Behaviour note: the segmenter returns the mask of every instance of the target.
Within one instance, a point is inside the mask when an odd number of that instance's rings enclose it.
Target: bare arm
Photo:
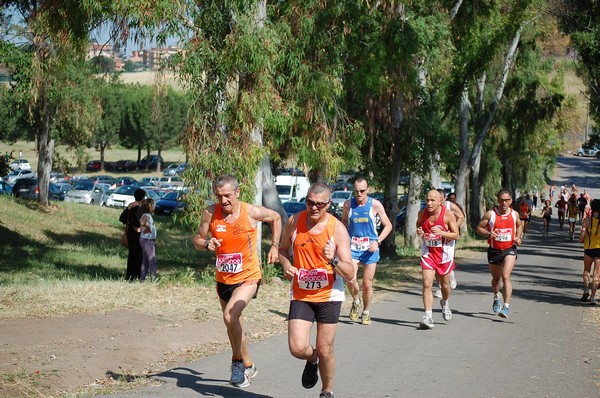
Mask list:
[[[583,243],[585,240],[587,236],[587,231],[589,224],[589,218],[585,217],[582,222],[581,229],[578,241],[580,242],[578,243]]]
[[[458,228],[458,224],[455,216],[452,214],[445,213],[444,220],[447,227],[448,231],[440,231],[438,234],[447,239],[456,240],[460,239],[460,233]]]
[[[493,233],[489,231],[488,231],[487,227],[491,218],[491,211],[487,211],[484,215],[480,221],[476,229],[476,232],[481,236],[487,238],[493,235]]]
[[[283,268],[284,273],[284,277],[288,280],[292,280],[298,271],[296,267],[294,267],[291,261],[292,244],[291,239],[292,234],[296,227],[297,222],[296,215],[293,215],[288,218],[288,222],[286,224],[281,238],[279,250],[278,252],[279,256],[279,261]]]
[[[465,218],[464,214],[462,210],[457,204],[451,203],[450,208],[452,212],[455,217],[457,226],[459,227],[464,223],[465,219]]]
[[[522,242],[522,239],[524,224],[522,220],[517,216],[516,228],[515,237],[515,241],[519,246]]]
[[[344,202],[342,215],[341,220],[341,221],[345,227],[348,227],[349,225],[349,217],[350,205],[351,201],[349,200],[347,200]]]
[[[208,237],[210,221],[211,221],[214,211],[214,204],[204,210],[202,215],[202,219],[199,227],[196,234],[193,239],[195,250],[214,250],[217,243],[221,244],[215,239],[209,239]]]
[[[249,216],[257,222],[265,222],[270,224],[272,233],[272,244],[268,254],[267,263],[271,264],[278,261],[279,254],[278,250],[280,245],[281,233],[282,228],[281,225],[281,218],[279,213],[261,206],[249,206]]]
[[[379,233],[378,240],[381,242],[385,240],[388,237],[392,230],[392,224],[386,213],[384,208],[381,202],[377,200],[373,200],[373,209],[375,210],[375,214],[380,218],[381,222],[384,227],[380,234]]]
[[[324,256],[332,263],[333,260],[336,256],[339,261],[333,270],[335,272],[347,281],[353,280],[355,273],[354,265],[352,261],[352,256],[350,248],[350,239],[347,231],[345,227],[341,222],[337,222],[333,238],[334,243],[330,241],[323,249]]]

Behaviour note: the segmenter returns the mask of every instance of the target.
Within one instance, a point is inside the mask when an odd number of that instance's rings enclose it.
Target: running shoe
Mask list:
[[[509,307],[504,306],[498,314],[499,317],[504,318],[508,318]]]
[[[494,299],[492,308],[494,313],[497,314],[499,313],[502,308],[501,302],[500,299]]]
[[[244,372],[248,380],[252,379],[257,376],[258,372],[258,370],[254,363],[251,363],[253,364],[249,367],[245,367],[245,372]]]
[[[587,290],[585,290],[580,301],[583,302],[587,302],[589,297],[589,291]]]
[[[590,305],[595,306],[597,303],[595,298],[593,296],[591,299],[590,297],[589,303]]]
[[[442,312],[444,320],[447,321],[451,320],[452,318],[452,313],[448,305],[444,305],[444,300],[440,300],[440,304],[442,308]]]
[[[231,365],[231,371],[230,384],[236,386],[240,386],[244,384],[248,381],[245,374],[245,369],[243,361],[234,361]]]
[[[355,321],[358,319],[358,311],[360,303],[360,300],[357,304],[353,299],[352,305],[349,316],[350,320]]]
[[[325,391],[321,391],[319,398],[334,398],[334,395],[330,392]]]
[[[436,298],[442,298],[443,296],[442,291],[441,293],[441,289],[438,288],[435,292],[434,295]]]
[[[454,269],[450,274],[450,285],[451,289],[455,289],[457,286],[457,282],[455,276]]]
[[[307,389],[313,388],[317,383],[319,379],[318,374],[318,363],[314,364],[308,361],[307,360],[304,370],[302,374],[302,386]]]
[[[361,321],[362,325],[369,325],[371,324],[371,320],[370,315],[371,314],[363,312],[361,315]]]
[[[434,327],[434,323],[432,318],[431,317],[423,316],[422,320],[420,323],[420,329],[433,329]]]

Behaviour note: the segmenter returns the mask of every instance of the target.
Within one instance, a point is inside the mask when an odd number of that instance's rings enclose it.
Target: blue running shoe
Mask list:
[[[498,314],[499,317],[504,318],[508,318],[509,307],[503,307],[499,313]]]
[[[502,308],[501,302],[500,299],[494,299],[492,309],[493,307],[493,312],[496,314],[498,314]]]

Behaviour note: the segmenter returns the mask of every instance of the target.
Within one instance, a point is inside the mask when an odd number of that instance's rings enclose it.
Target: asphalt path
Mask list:
[[[492,313],[491,280],[483,251],[475,258],[460,263],[457,269],[458,286],[449,300],[454,315],[451,321],[443,321],[438,300],[434,301],[434,329],[425,331],[418,328],[422,313],[421,287],[415,285],[401,291],[390,292],[388,299],[379,302],[371,309],[373,324],[367,327],[350,321],[345,313],[341,315],[335,346],[337,365],[334,394],[339,397],[600,397],[600,337],[598,324],[590,320],[600,314],[600,306],[592,307],[581,303],[582,245],[569,240],[568,232],[559,230],[556,219],[552,221],[549,238],[542,237],[542,225],[538,210],[530,226],[530,230],[518,252],[518,261],[512,276],[513,290],[509,318],[504,320]],[[250,352],[260,372],[247,389],[239,389],[229,386],[230,351],[174,368],[154,376],[163,382],[160,386],[143,388],[113,397],[263,397],[319,397],[321,383],[309,390],[302,389],[300,379],[304,363],[289,355],[286,334],[249,345]],[[574,183],[592,193],[592,197],[600,197],[599,161],[587,158],[560,157],[552,184]]]

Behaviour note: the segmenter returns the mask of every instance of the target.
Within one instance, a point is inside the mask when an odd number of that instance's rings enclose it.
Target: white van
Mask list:
[[[303,176],[284,175],[280,175],[275,177],[275,183],[279,197],[282,203],[289,201],[299,201],[306,198],[307,193],[310,186],[310,182],[307,177]]]

